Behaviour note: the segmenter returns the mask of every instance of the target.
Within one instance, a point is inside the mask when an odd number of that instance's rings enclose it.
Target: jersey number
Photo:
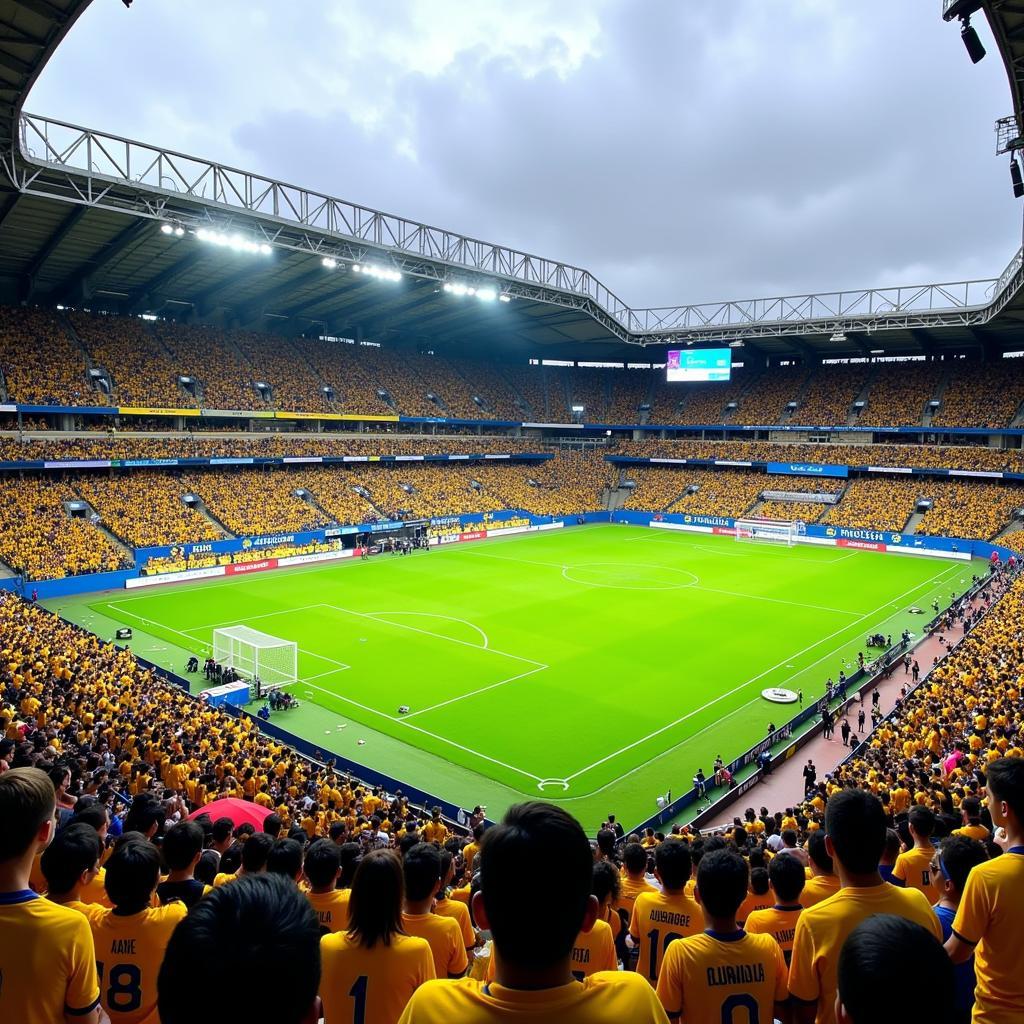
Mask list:
[[[353,1018],[353,1024],[364,1024],[366,1011],[366,999],[368,980],[368,976],[359,976],[351,988],[348,994],[354,999]]]
[[[142,1004],[141,977],[141,968],[134,964],[116,964],[111,967],[109,974],[109,985],[106,991],[105,1002],[110,1011],[126,1013],[137,1011]],[[105,974],[103,963],[97,961],[97,968],[101,985]]]
[[[747,1012],[747,1024],[759,1024],[758,1004],[754,998],[748,994],[736,994],[729,997],[723,1002],[721,1013],[721,1024],[737,1024],[733,1017],[737,1008],[744,1008]]]
[[[657,979],[658,969],[658,959],[659,945],[663,956],[671,942],[685,937],[677,933],[671,932],[665,935],[663,945],[660,944],[660,930],[654,929],[646,934],[650,944],[649,971],[649,979]]]

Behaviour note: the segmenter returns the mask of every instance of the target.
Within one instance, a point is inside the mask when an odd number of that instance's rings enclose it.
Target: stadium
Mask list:
[[[0,719],[6,739],[0,767],[48,769],[68,819],[99,798],[113,819],[155,807],[153,842],[214,803],[244,803],[309,852],[321,838],[402,849],[406,831],[454,856],[456,900],[468,901],[480,836],[516,804],[538,800],[567,812],[632,883],[624,850],[641,848],[649,882],[660,848],[684,839],[693,856],[731,844],[765,880],[748,909],[769,910],[767,869],[786,844],[816,878],[813,841],[837,792],[874,793],[907,855],[966,827],[996,855],[1022,804],[985,786],[989,763],[1020,760],[1024,522],[1024,248],[993,278],[636,309],[587,269],[171,149],[28,112],[29,91],[92,0],[0,0]],[[996,124],[998,154],[1010,162],[1013,195],[1024,197],[1024,15],[1014,3],[945,0],[941,14],[976,64],[986,53],[975,27],[985,21],[1009,80],[1013,112]],[[629,914],[612,905],[618,963],[629,969]],[[656,934],[648,979],[672,1014],[657,976],[672,939]],[[1003,900],[1024,908],[1024,880]]]

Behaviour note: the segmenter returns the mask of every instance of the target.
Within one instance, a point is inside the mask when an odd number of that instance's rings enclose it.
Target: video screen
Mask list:
[[[731,374],[731,349],[727,348],[699,349],[671,350],[667,353],[666,381],[693,382],[718,381],[729,381]]]

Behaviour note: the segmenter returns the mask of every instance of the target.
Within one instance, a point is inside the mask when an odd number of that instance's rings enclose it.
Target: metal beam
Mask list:
[[[259,268],[252,265],[242,267],[213,285],[197,293],[193,300],[195,310],[201,316],[206,315],[219,306],[217,301],[221,295],[231,292],[243,281],[250,279],[259,272]]]
[[[49,298],[55,301],[62,298],[74,297],[89,300],[92,296],[95,285],[107,267],[121,256],[136,243],[143,240],[153,232],[153,223],[144,220],[131,223],[116,235],[100,250],[99,255],[84,268],[71,274],[47,292]]]
[[[73,210],[62,222],[38,252],[35,258],[24,273],[23,298],[27,301],[34,295],[36,278],[47,261],[68,235],[89,211],[87,207],[78,207]]]
[[[185,256],[166,268],[145,284],[130,294],[124,303],[124,307],[127,312],[136,312],[140,306],[147,302],[165,285],[177,277],[191,269],[208,254],[198,248],[186,252]]]
[[[273,304],[279,299],[284,297],[311,282],[321,278],[328,273],[326,269],[321,267],[317,267],[290,279],[263,292],[257,301],[241,308],[237,312],[241,323],[250,323],[256,320],[263,311],[274,308]],[[289,315],[286,311],[283,315]]]

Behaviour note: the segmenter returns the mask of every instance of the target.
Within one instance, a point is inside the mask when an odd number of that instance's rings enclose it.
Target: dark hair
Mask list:
[[[768,870],[762,867],[749,869],[749,883],[750,891],[756,895],[764,895],[768,893],[769,889],[769,875]],[[786,857],[792,857],[787,854]]]
[[[270,875],[257,875],[238,879],[230,885],[219,887],[198,902],[174,931],[165,952],[158,980],[158,1007],[162,1024],[195,1024],[232,1019],[247,1020],[271,1020],[278,1024],[297,1024],[306,1017],[313,1004],[320,982],[319,923],[310,902],[287,879]],[[277,977],[287,982],[264,985],[225,985],[224,978],[247,976],[255,964],[272,964]]]
[[[253,833],[241,846],[241,866],[248,873],[257,873],[266,867],[268,858],[275,841],[271,836],[265,833]]]
[[[879,799],[871,793],[858,789],[844,789],[832,796],[827,803],[825,823],[826,831],[832,842],[835,856],[848,871],[857,874],[866,874],[877,870],[886,839],[886,821],[884,809]]]
[[[998,801],[1006,802],[1019,822],[1024,822],[1024,758],[1016,757],[1003,757],[989,764],[987,770],[987,785]]]
[[[883,851],[886,858],[894,863],[900,853],[901,843],[898,833],[893,829],[887,828],[884,842]]]
[[[105,864],[105,886],[108,897],[116,908],[129,912],[138,912],[146,907],[159,881],[160,869],[160,854],[156,847],[137,832],[121,838]]]
[[[220,865],[215,851],[209,850],[205,850],[201,856],[194,870],[193,874],[195,879],[204,883],[204,884],[212,886],[218,872]]]
[[[23,767],[10,769],[0,775],[0,862],[11,860],[24,854],[31,846],[43,825],[54,816],[56,804],[55,788],[46,773],[36,768]]]
[[[925,928],[904,918],[883,914],[869,917],[856,927],[843,944],[838,961],[838,988],[840,999],[854,1024],[870,1024],[875,1021],[926,1020],[931,1024],[951,1024],[955,1019],[954,967],[939,941]],[[924,983],[908,985],[907,978],[921,979]]]
[[[806,878],[804,869],[796,856],[788,855],[777,856],[771,861],[767,870],[769,880],[778,900],[786,904],[796,903],[805,885]]]
[[[164,820],[164,813],[161,804],[150,794],[143,793],[135,797],[124,820],[124,832],[133,831],[138,832],[145,836],[154,825],[161,826]]]
[[[183,870],[189,867],[196,855],[202,851],[204,836],[202,827],[193,821],[181,821],[170,828],[164,838],[161,849],[166,866],[171,870]]]
[[[806,847],[809,858],[813,864],[826,873],[834,873],[834,862],[827,850],[824,833],[819,829],[809,834]]]
[[[623,862],[627,870],[631,873],[636,873],[647,870],[647,852],[643,846],[638,843],[630,843],[625,846],[623,853]]]
[[[610,894],[614,901],[618,899],[621,889],[621,885],[619,872],[611,862],[604,860],[595,863],[593,869],[592,892],[602,903]]]
[[[964,798],[961,804],[961,809],[970,822],[980,821],[981,805],[980,801],[977,797],[969,796]]]
[[[262,827],[262,831],[276,839],[279,835],[283,826],[283,821],[278,814],[271,812],[265,819]]]
[[[273,844],[267,858],[266,866],[269,873],[279,874],[296,881],[302,870],[303,864],[303,847],[297,840],[290,838],[273,839]],[[252,837],[247,843],[252,842]]]
[[[432,895],[441,877],[441,858],[439,849],[432,844],[420,842],[405,852],[403,864],[406,898],[411,901],[422,901]]]
[[[69,824],[82,823],[89,825],[98,833],[101,829],[109,823],[109,817],[106,807],[97,800],[76,810]]]
[[[363,857],[355,873],[349,903],[349,935],[364,947],[373,948],[379,941],[388,946],[393,936],[402,933],[402,906],[404,895],[403,867],[396,852],[388,850],[374,850]]]
[[[96,831],[89,825],[82,823],[74,823],[63,829],[42,854],[40,866],[51,894],[63,895],[70,892],[78,882],[81,875],[97,866],[102,850],[102,845]]]
[[[235,841],[224,851],[219,860],[218,872],[229,874],[237,872],[241,865],[242,849],[242,844]]]
[[[337,844],[328,839],[318,839],[312,843],[306,853],[303,867],[307,878],[312,886],[318,890],[333,885],[339,873],[341,861],[341,852]]]
[[[682,840],[667,840],[655,848],[655,867],[665,888],[669,890],[681,890],[692,875],[692,859],[688,844]]]
[[[362,854],[361,848],[358,843],[348,842],[341,845],[340,852],[341,868],[342,872],[338,884],[340,888],[350,888]]]
[[[215,820],[212,826],[211,835],[214,842],[221,843],[228,838],[233,835],[234,826],[233,821],[228,817],[224,816]]]
[[[748,868],[742,857],[733,850],[716,850],[704,854],[698,868],[697,884],[700,900],[708,915],[715,917],[727,917],[735,914],[747,896]]]
[[[921,838],[928,838],[934,833],[936,822],[935,815],[928,807],[916,806],[910,809],[908,816],[908,823]]]
[[[569,954],[582,925],[591,896],[593,858],[589,841],[580,824],[562,808],[536,800],[509,807],[501,823],[488,829],[483,838],[480,853],[481,897],[501,961],[528,969],[541,969],[553,966]],[[550,889],[542,883],[550,877],[552,864],[558,867],[558,885]]]
[[[955,887],[958,891],[962,892],[971,869],[979,864],[988,860],[988,854],[982,843],[964,836],[950,836],[940,845],[938,854],[941,872]]]

